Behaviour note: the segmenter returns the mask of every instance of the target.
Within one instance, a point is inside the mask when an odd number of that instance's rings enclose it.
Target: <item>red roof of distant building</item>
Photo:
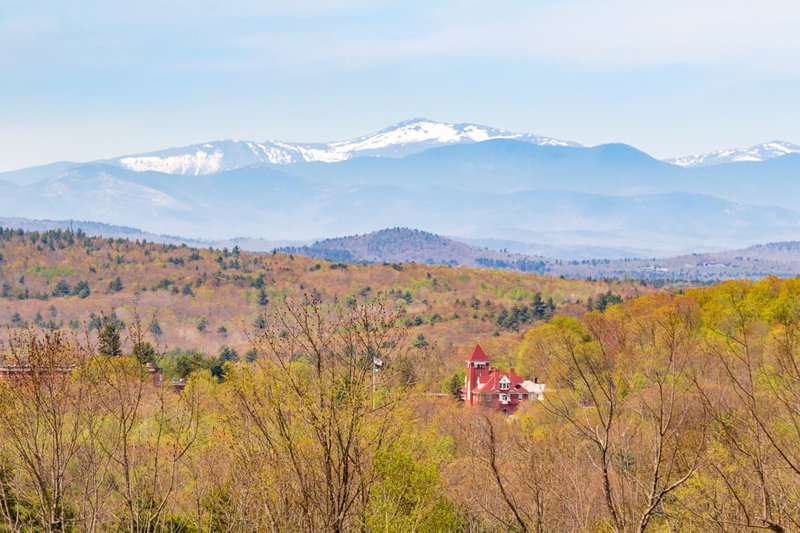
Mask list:
[[[488,362],[489,360],[487,356],[478,343],[476,345],[471,354],[467,360],[469,362]]]
[[[514,369],[504,372],[493,369],[489,371],[487,382],[482,383],[473,390],[473,393],[516,393],[520,392],[528,395],[528,391],[522,385],[524,378],[515,373]],[[508,381],[508,388],[500,388],[500,382],[505,377]]]

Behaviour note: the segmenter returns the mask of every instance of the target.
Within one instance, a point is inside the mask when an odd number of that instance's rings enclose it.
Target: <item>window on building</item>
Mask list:
[[[505,394],[501,394],[500,397],[500,402],[503,403],[508,403],[509,401],[509,395]]]

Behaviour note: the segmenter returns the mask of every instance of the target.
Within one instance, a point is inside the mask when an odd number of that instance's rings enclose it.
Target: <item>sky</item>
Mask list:
[[[661,158],[750,145],[775,139],[800,143],[800,4],[794,0],[557,0],[403,0],[322,0],[281,2],[249,0],[69,0],[0,0],[0,171],[63,160],[85,161],[225,138],[258,140],[329,141],[354,137],[412,117],[481,124],[586,143],[626,142]]]

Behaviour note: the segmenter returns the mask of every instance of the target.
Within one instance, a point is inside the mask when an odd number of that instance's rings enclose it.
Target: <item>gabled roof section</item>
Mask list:
[[[487,381],[474,389],[472,393],[480,393],[495,394],[500,393],[504,394],[515,393],[530,394],[530,391],[525,388],[524,382],[524,378],[518,375],[511,368],[508,372],[504,372],[493,370],[487,374]],[[500,388],[500,382],[509,384],[508,388]]]
[[[467,360],[469,362],[490,362],[487,356],[479,344],[476,344],[471,354]]]
[[[490,374],[487,381],[483,384],[479,384],[473,391],[473,394],[478,393],[492,393],[497,389],[496,376],[492,374]]]

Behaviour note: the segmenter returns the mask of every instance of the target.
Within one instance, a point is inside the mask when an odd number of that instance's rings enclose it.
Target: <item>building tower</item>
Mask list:
[[[479,344],[476,345],[466,362],[464,398],[465,402],[471,405],[473,402],[473,396],[472,391],[479,387],[481,384],[486,382],[486,376],[489,370],[489,359]]]

